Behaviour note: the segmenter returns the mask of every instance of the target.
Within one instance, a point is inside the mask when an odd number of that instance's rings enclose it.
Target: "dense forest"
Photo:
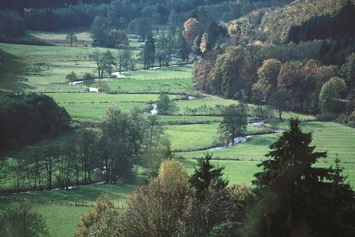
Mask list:
[[[69,115],[65,109],[57,105],[51,97],[44,95],[33,93],[27,94],[9,94],[3,95],[0,99],[0,148],[6,150],[19,148],[25,145],[53,135],[59,134],[69,128],[69,123],[71,119]]]

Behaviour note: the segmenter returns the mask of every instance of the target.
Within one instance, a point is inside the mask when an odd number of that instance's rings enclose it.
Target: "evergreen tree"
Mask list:
[[[144,69],[148,69],[154,65],[155,57],[155,41],[151,34],[150,33],[147,37],[144,47],[143,51],[143,55]]]
[[[183,35],[180,35],[178,39],[178,50],[177,54],[179,58],[183,61],[184,61],[188,60],[190,49]]]
[[[315,146],[311,146],[312,138],[312,133],[303,133],[300,128],[298,120],[290,119],[290,129],[284,133],[278,140],[270,146],[271,151],[265,156],[269,158],[257,166],[263,167],[263,171],[255,174],[256,179],[252,183],[256,185],[260,195],[257,202],[254,207],[253,218],[249,218],[251,221],[248,225],[250,231],[247,236],[334,236],[354,236],[355,226],[348,218],[354,219],[355,211],[354,212],[355,194],[348,184],[344,183],[345,179],[341,174],[342,169],[338,165],[338,160],[336,167],[322,168],[312,166],[320,159],[326,157],[326,152],[315,152]]]
[[[203,199],[205,193],[209,188],[212,184],[216,189],[222,189],[228,186],[228,180],[222,178],[223,174],[224,167],[216,166],[210,163],[212,155],[208,153],[203,157],[197,160],[198,164],[194,167],[195,171],[190,178],[189,182],[194,186],[196,190],[196,194],[199,199]]]

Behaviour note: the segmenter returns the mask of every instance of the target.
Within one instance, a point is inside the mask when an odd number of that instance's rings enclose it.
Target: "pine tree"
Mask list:
[[[260,223],[249,224],[254,230],[258,230],[263,233],[261,236],[294,236],[297,232],[298,236],[354,236],[355,225],[349,222],[348,218],[354,218],[355,213],[354,209],[355,199],[355,195],[349,184],[344,183],[345,179],[341,174],[342,169],[339,167],[338,160],[336,167],[322,168],[313,166],[318,160],[327,156],[326,152],[315,152],[315,146],[311,146],[312,138],[312,133],[303,133],[299,127],[300,121],[291,118],[290,123],[290,129],[283,134],[278,140],[270,146],[271,151],[265,156],[269,158],[257,166],[263,167],[263,171],[255,174],[256,179],[252,183],[257,186],[260,196],[255,206],[254,214],[259,213],[258,218],[253,217]],[[250,232],[248,236],[253,236]]]

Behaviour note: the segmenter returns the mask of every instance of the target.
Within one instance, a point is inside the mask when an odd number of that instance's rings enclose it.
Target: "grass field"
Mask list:
[[[90,185],[88,186],[83,186],[70,190],[47,191],[26,193],[8,196],[8,200],[1,199],[0,206],[1,210],[19,205],[20,201],[18,200],[23,200],[30,205],[42,215],[46,221],[47,226],[52,237],[61,237],[72,236],[76,229],[76,227],[80,220],[80,216],[85,213],[88,213],[89,210],[93,210],[92,206],[97,198],[102,193],[109,194],[110,198],[116,206],[121,208],[125,205],[126,197],[134,190],[135,186],[131,185]],[[39,201],[45,202],[45,204],[38,204]],[[84,204],[89,206],[79,206]],[[79,205],[74,205],[76,203]]]

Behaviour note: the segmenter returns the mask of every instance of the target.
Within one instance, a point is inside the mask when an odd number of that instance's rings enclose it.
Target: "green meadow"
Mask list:
[[[254,173],[261,170],[256,166],[261,160],[268,159],[264,156],[269,150],[269,146],[279,138],[279,133],[256,135],[250,134],[261,133],[264,129],[248,126],[248,137],[247,142],[239,144],[226,148],[217,147],[219,142],[218,127],[223,118],[216,114],[222,107],[239,102],[234,100],[228,100],[220,97],[203,94],[194,90],[191,71],[194,65],[183,65],[147,70],[139,70],[127,72],[122,72],[122,76],[118,78],[111,78],[107,77],[103,79],[115,94],[90,93],[80,84],[73,86],[68,84],[65,78],[67,74],[73,71],[80,77],[87,72],[96,74],[96,67],[95,62],[90,60],[88,55],[96,50],[104,52],[104,48],[49,46],[36,46],[0,44],[0,48],[4,53],[5,60],[3,69],[0,73],[0,92],[43,92],[52,97],[59,104],[65,108],[74,120],[80,122],[100,123],[108,106],[117,105],[124,111],[132,111],[136,108],[143,113],[149,111],[151,103],[158,102],[159,92],[166,92],[177,108],[173,115],[166,116],[158,115],[158,121],[163,125],[171,143],[171,148],[174,152],[175,157],[185,165],[189,173],[193,173],[196,159],[202,157],[207,153],[213,154],[213,163],[225,167],[224,173],[231,185],[238,184],[245,184],[250,186]],[[126,197],[138,186],[130,185],[100,185],[83,186],[70,190],[63,190],[23,193],[10,196],[8,200],[1,199],[0,206],[1,211],[22,201],[29,203],[44,216],[52,236],[56,237],[71,236],[74,232],[81,215],[91,209],[93,204],[100,193],[108,193],[112,201],[119,207],[125,206]],[[316,151],[328,151],[328,157],[315,165],[325,167],[332,165],[335,158],[339,157],[347,175],[353,187],[355,186],[355,129],[331,122],[320,122],[315,120],[314,116],[285,112],[282,117],[286,119],[296,117],[303,121],[300,125],[304,131],[313,133],[313,143],[316,147]],[[66,32],[53,33],[37,32],[28,32],[33,36],[41,39],[56,40],[65,39]],[[135,48],[135,54],[142,43],[136,41],[135,37],[130,35],[131,47]],[[87,32],[77,32],[78,40],[90,40]],[[63,134],[49,141],[65,140],[68,134]],[[187,100],[187,95],[201,95],[194,99]],[[287,128],[287,123],[281,123],[277,126],[283,129]],[[255,107],[249,104],[249,108]],[[92,87],[96,86],[95,82]]]

